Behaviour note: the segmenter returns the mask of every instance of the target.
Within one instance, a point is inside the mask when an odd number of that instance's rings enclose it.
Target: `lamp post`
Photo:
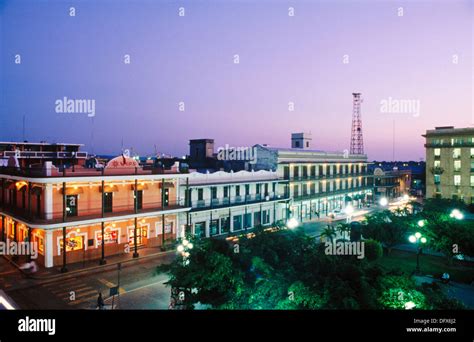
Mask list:
[[[350,204],[345,207],[344,211],[347,216],[346,221],[346,223],[350,223],[352,218],[352,214],[354,213],[354,209],[352,205]]]
[[[380,205],[384,207],[388,205],[388,199],[386,197],[382,197],[379,202]]]
[[[292,229],[296,228],[299,224],[299,223],[296,218],[290,218],[287,222],[286,224],[287,228]]]
[[[182,244],[178,245],[177,250],[177,251],[183,258],[183,266],[187,266],[189,263],[189,259],[188,259],[190,255],[189,251],[193,248],[193,244],[187,240],[185,238],[182,242]]]
[[[421,253],[422,253],[422,248],[421,246],[427,242],[427,238],[423,237],[421,233],[417,232],[409,237],[409,241],[412,243],[416,243],[417,249],[417,263],[415,271],[415,274],[420,274],[419,258]],[[421,221],[419,221],[418,224],[419,226]]]
[[[457,209],[453,209],[450,214],[450,217],[458,220],[462,220],[464,217],[463,213],[459,210]]]

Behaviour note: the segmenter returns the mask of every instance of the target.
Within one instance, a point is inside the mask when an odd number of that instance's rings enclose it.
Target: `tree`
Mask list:
[[[365,257],[369,262],[375,261],[379,259],[383,256],[383,250],[382,246],[379,242],[375,240],[370,239],[364,241]]]
[[[327,225],[322,232],[320,236],[322,238],[329,240],[332,244],[336,235],[336,231],[334,227],[330,225]]]
[[[366,217],[366,225],[363,225],[362,231],[364,238],[368,238],[376,240],[382,243],[387,249],[387,254],[390,255],[392,248],[396,245],[406,241],[407,232],[408,226],[406,217],[396,216],[388,210],[373,214]]]

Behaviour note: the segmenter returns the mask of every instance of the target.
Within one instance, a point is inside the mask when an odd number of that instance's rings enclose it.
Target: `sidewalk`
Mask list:
[[[427,276],[414,276],[416,283],[420,285],[423,283],[431,283],[435,282],[438,283],[448,297],[457,299],[464,303],[469,309],[474,309],[474,287],[470,285],[450,281],[449,284],[443,284],[439,279],[435,279],[431,277]]]
[[[69,264],[66,267],[68,271],[64,273],[61,272],[61,266],[57,266],[50,268],[46,268],[42,265],[38,265],[39,269],[36,273],[32,273],[27,270],[20,269],[20,266],[26,262],[26,257],[21,257],[14,261],[8,257],[3,256],[8,262],[14,266],[28,278],[39,280],[57,279],[71,275],[75,275],[87,272],[95,271],[99,271],[117,266],[119,263],[124,264],[131,264],[145,259],[160,258],[171,261],[176,252],[173,250],[163,252],[158,246],[138,249],[139,257],[133,258],[133,253],[116,255],[106,257],[106,264],[102,265],[99,264],[99,260],[88,260],[84,262],[80,262]]]

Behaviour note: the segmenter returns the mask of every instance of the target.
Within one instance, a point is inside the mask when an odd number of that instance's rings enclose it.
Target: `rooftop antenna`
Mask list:
[[[351,135],[350,150],[350,154],[360,155],[364,154],[363,139],[362,129],[361,108],[361,104],[363,100],[361,98],[361,93],[353,93],[353,103],[352,124]]]

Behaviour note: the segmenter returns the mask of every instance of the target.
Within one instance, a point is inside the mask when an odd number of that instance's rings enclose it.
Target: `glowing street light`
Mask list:
[[[387,206],[388,204],[388,199],[386,197],[382,197],[379,202],[381,206]]]
[[[299,222],[294,218],[290,218],[287,222],[286,226],[288,227],[286,228],[292,229],[296,228],[299,224]]]
[[[419,258],[422,252],[422,248],[421,245],[426,243],[427,241],[428,240],[424,237],[423,237],[421,233],[417,232],[413,235],[409,236],[409,241],[412,243],[416,243],[417,249],[417,266],[416,264],[415,274],[420,274]]]
[[[350,204],[348,204],[344,209],[344,211],[347,216],[346,222],[349,223],[351,220],[352,214],[354,213],[354,209],[352,205]]]
[[[414,308],[415,306],[416,308],[416,304],[412,301],[408,301],[410,302],[406,302],[404,306],[406,310],[410,310]]]
[[[417,223],[417,225],[421,228],[425,226],[425,221],[423,220],[419,220]]]
[[[193,244],[187,240],[185,239],[184,239],[181,244],[177,246],[177,251],[183,258],[183,266],[185,266],[189,264],[189,259],[188,259],[190,256],[189,249],[190,251],[193,247]]]
[[[450,214],[450,217],[453,218],[458,219],[456,220],[461,220],[465,217],[464,216],[461,211],[457,209],[453,209]]]

